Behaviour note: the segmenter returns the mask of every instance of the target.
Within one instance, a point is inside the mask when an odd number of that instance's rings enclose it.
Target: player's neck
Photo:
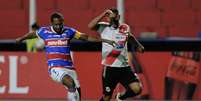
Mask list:
[[[59,30],[59,31],[54,29],[51,25],[51,28],[52,32],[57,33],[55,34],[59,34],[63,33],[63,29]]]

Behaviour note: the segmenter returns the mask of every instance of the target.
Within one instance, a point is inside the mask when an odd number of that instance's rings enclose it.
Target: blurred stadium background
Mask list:
[[[31,29],[31,25],[36,22],[40,25],[44,26],[49,24],[49,16],[56,11],[61,12],[64,16],[66,25],[77,29],[93,36],[96,36],[96,33],[91,31],[87,26],[90,20],[108,8],[117,7],[120,11],[122,15],[122,21],[130,25],[131,29],[134,34],[140,41],[144,45],[146,50],[144,54],[135,54],[137,61],[134,61],[134,65],[140,68],[140,73],[144,85],[143,94],[147,95],[146,99],[156,99],[161,100],[167,98],[169,92],[166,90],[172,87],[174,92],[171,99],[185,99],[189,92],[191,93],[192,99],[201,100],[200,71],[200,63],[199,59],[193,59],[194,55],[188,55],[196,53],[195,57],[199,57],[199,52],[201,49],[201,0],[0,0],[0,23],[1,27],[0,34],[0,101],[17,100],[36,100],[43,101],[43,99],[56,100],[54,99],[64,100],[66,97],[66,92],[63,87],[53,82],[48,76],[45,55],[43,52],[38,52],[34,51],[34,43],[39,41],[32,41],[20,44],[21,45],[15,43],[15,39],[23,35]],[[74,62],[76,66],[82,89],[82,98],[86,100],[87,99],[97,100],[101,95],[102,86],[101,85],[101,64],[100,43],[92,43],[76,41],[73,41],[72,45]],[[191,57],[189,61],[193,60],[195,63],[182,62],[179,66],[184,68],[178,70],[176,74],[168,74],[172,65],[172,61],[177,61],[178,56],[187,61]],[[177,81],[176,87],[169,86],[166,76]],[[188,74],[182,74],[188,66],[192,66],[194,71],[189,77]],[[176,50],[179,54],[173,54]],[[120,86],[117,90],[121,89]]]

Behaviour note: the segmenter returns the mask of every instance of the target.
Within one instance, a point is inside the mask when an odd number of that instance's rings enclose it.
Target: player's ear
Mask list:
[[[118,19],[120,19],[120,15],[118,13],[117,18]]]

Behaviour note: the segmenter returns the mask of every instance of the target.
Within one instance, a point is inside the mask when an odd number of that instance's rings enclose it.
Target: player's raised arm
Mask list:
[[[88,25],[88,27],[92,30],[96,30],[99,28],[97,28],[98,26],[98,22],[104,17],[108,15],[108,16],[113,13],[111,10],[106,10],[98,16],[91,20],[91,21]]]
[[[32,27],[32,31],[28,33],[23,36],[16,39],[17,44],[18,43],[23,41],[23,40],[35,38],[37,37],[36,32],[40,27],[37,23],[33,23],[35,24],[32,24],[31,29]]]
[[[17,38],[16,41],[18,43],[22,42],[23,40],[30,39],[37,38],[36,31],[32,31],[26,34],[21,37]]]
[[[128,32],[128,35],[131,42],[136,44],[137,46],[137,51],[143,53],[144,51],[144,47],[136,38],[131,32]]]

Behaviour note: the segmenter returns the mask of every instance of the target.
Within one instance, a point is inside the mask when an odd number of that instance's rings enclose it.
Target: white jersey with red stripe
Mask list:
[[[98,31],[101,35],[101,38],[109,40],[114,41],[118,44],[117,45],[113,47],[113,46],[107,43],[103,42],[102,45],[102,64],[107,66],[114,67],[125,67],[129,66],[128,63],[128,58],[127,41],[128,35],[126,33],[130,30],[128,25],[126,24],[121,24],[116,30],[114,27],[105,25],[106,24],[101,23],[101,25],[99,27]]]

